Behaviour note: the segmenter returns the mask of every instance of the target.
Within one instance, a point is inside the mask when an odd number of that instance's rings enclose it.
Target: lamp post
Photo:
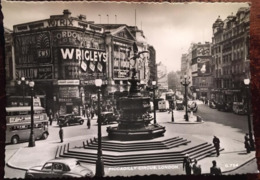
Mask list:
[[[95,82],[95,84],[98,89],[98,148],[97,153],[96,170],[96,175],[97,177],[101,177],[104,176],[104,165],[102,155],[102,150],[101,133],[101,127],[100,110],[100,94],[101,90],[100,90],[102,83],[102,79],[96,79]]]
[[[157,124],[156,118],[156,114],[155,103],[155,93],[156,85],[156,81],[152,81],[153,89],[153,97],[154,111],[154,124]]]
[[[34,85],[35,85],[34,81],[30,81],[29,84],[30,89],[31,87],[31,130],[29,139],[29,143],[28,147],[33,147],[35,146],[35,142],[34,129],[34,105],[33,101],[34,95]]]
[[[187,101],[188,103],[187,94],[187,86],[190,84],[189,77],[190,76],[184,75],[184,79],[182,79],[181,83],[185,88],[185,113],[184,117],[186,121],[189,121],[188,113],[187,108]]]
[[[25,92],[24,88],[25,90],[25,85],[28,85],[29,81],[24,79],[26,78],[25,77],[21,77],[21,80],[19,80],[18,79],[17,84],[22,86],[23,102],[23,107],[24,105],[24,95],[25,97],[24,90]]]
[[[250,109],[249,105],[250,101],[250,95],[249,97],[250,89],[249,87],[250,83],[250,79],[244,79],[244,83],[246,87],[247,92],[246,93],[247,101],[248,99],[247,106],[247,112],[248,122],[249,134],[249,138],[251,150],[255,150],[255,147],[252,133],[252,129],[250,117]]]

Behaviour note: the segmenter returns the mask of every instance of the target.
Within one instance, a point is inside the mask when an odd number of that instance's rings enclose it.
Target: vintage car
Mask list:
[[[209,107],[213,109],[216,109],[217,105],[215,101],[214,100],[210,100],[209,103]]]
[[[59,115],[61,116],[58,118],[58,124],[62,126],[68,126],[74,124],[78,124],[82,125],[84,123],[84,119],[81,118],[81,116],[77,116],[72,114],[67,114],[63,115]]]
[[[176,100],[176,110],[183,110],[184,108],[183,100]]]
[[[221,102],[217,103],[217,107],[216,105],[218,111],[231,112],[233,111],[232,103],[228,102]]]
[[[195,113],[197,112],[198,108],[197,103],[194,101],[188,101],[187,106],[187,108],[188,112],[192,112],[191,111]]]
[[[67,178],[86,177],[93,177],[94,175],[92,171],[89,168],[82,166],[78,160],[73,158],[63,158],[61,159],[55,159],[47,161],[44,165],[39,166],[35,166],[27,170],[25,174],[25,179],[34,178]]]
[[[161,113],[161,111],[166,111],[170,108],[169,105],[169,104],[168,100],[162,100],[158,102],[158,109]]]
[[[119,115],[115,115],[114,113],[109,111],[104,111],[106,112],[101,112],[101,117],[100,115],[101,123],[102,124],[109,124],[114,122],[118,122],[117,121],[119,117]]]
[[[247,110],[246,105],[242,102],[233,102],[233,112],[236,114],[242,115],[246,115],[247,114]]]

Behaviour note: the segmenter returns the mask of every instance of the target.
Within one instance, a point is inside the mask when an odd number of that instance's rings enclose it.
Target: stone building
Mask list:
[[[249,23],[250,9],[244,7],[239,9],[235,15],[232,14],[222,21],[219,16],[212,26],[213,30],[212,47],[212,52],[213,58],[212,69],[214,80],[214,89],[213,91],[215,95],[214,99],[217,101],[230,102],[240,102],[244,101],[245,96],[243,79],[250,78],[250,71],[249,64],[250,66],[249,47]]]
[[[72,18],[70,10],[64,10],[62,15],[51,15],[49,19],[42,20],[15,25],[13,27],[13,45],[14,51],[12,59],[15,62],[10,70],[15,72],[13,77],[11,78],[14,82],[22,77],[35,81],[35,91],[37,95],[44,95],[46,103],[46,108],[55,111],[59,110],[61,114],[75,112],[77,115],[81,113],[83,105],[95,103],[96,88],[94,84],[95,79],[100,78],[103,80],[102,93],[102,100],[105,104],[106,98],[113,98],[117,91],[119,94],[127,91],[129,87],[128,80],[131,76],[130,68],[134,67],[138,70],[137,78],[147,83],[149,72],[149,53],[144,53],[138,58],[136,64],[131,61],[134,53],[132,44],[136,44],[138,51],[147,51],[148,45],[142,32],[137,27],[133,27],[122,24],[96,24],[92,21],[87,21],[85,15],[81,15]],[[12,92],[7,88],[11,95],[18,93]]]

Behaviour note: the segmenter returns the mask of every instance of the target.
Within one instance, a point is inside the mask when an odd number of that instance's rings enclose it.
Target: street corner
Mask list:
[[[49,148],[44,148],[40,146],[38,147],[32,147],[34,148],[27,147],[23,147],[18,149],[14,155],[10,158],[6,164],[10,167],[21,170],[26,170],[34,166],[43,164],[47,161],[55,158],[55,154],[57,149],[57,146]]]

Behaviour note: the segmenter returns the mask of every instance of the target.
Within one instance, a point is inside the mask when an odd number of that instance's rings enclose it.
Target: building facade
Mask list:
[[[124,24],[94,24],[94,22],[86,21],[84,14],[77,17],[72,17],[70,10],[64,10],[62,15],[53,15],[48,19],[16,25],[13,28],[13,45],[14,51],[13,58],[15,63],[11,70],[15,70],[13,81],[23,77],[29,80],[35,81],[35,91],[37,95],[44,95],[46,98],[46,108],[55,111],[59,110],[60,114],[70,113],[81,114],[83,108],[85,104],[92,104],[95,100],[96,88],[94,83],[95,79],[99,78],[103,80],[102,93],[102,101],[112,97],[118,92],[126,92],[129,88],[128,79],[131,79],[131,70],[134,66],[137,70],[137,78],[146,82],[148,81],[150,69],[148,60],[149,54],[145,53],[134,62],[131,60],[134,54],[133,44],[135,43],[139,51],[146,51],[148,47],[142,32],[136,27],[130,27]]]
[[[249,45],[249,20],[250,12],[249,8],[240,8],[236,14],[237,15],[229,15],[226,19],[222,21],[219,16],[213,25],[212,51],[213,59],[212,68],[214,80],[214,85],[215,101],[232,102],[244,102],[245,96],[245,92],[243,80],[249,78],[250,78],[250,68]]]

